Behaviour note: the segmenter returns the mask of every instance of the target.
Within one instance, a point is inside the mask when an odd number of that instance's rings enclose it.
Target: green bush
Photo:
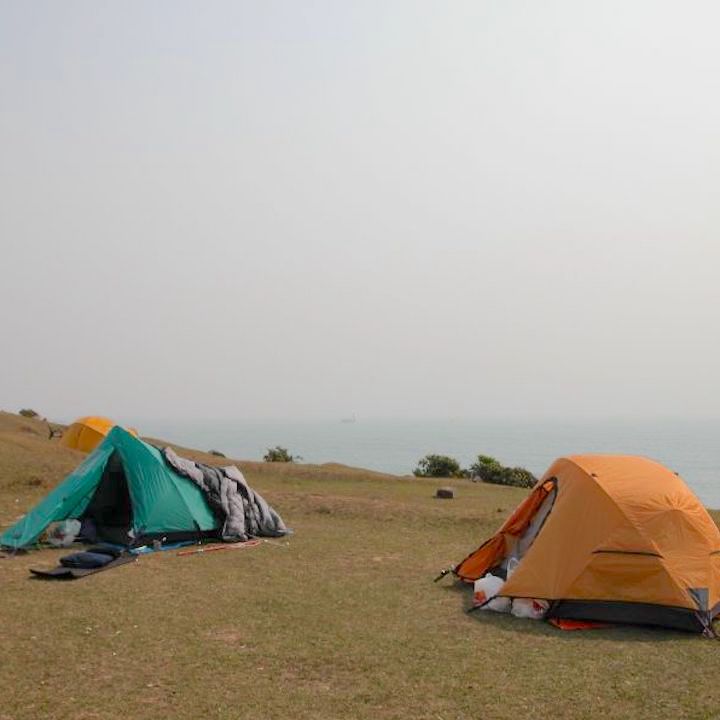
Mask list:
[[[526,469],[521,467],[507,467],[502,465],[499,461],[492,457],[484,455],[479,455],[476,463],[471,466],[469,470],[470,477],[474,480],[495,484],[528,488],[533,487],[537,481],[534,475]]]
[[[295,455],[296,456],[291,455],[287,449],[280,446],[277,446],[273,448],[269,448],[263,458],[264,462],[293,462],[302,460],[301,456]]]
[[[418,466],[412,473],[418,477],[438,477],[442,478],[457,477],[463,477],[467,474],[461,468],[457,460],[447,456],[433,454],[429,454],[418,462]]]
[[[19,414],[24,417],[29,418],[35,418],[39,416],[37,412],[29,408],[19,409]]]
[[[533,487],[537,483],[537,479],[528,469],[521,467],[510,468],[509,478],[510,480],[509,484],[515,486],[529,488]]]

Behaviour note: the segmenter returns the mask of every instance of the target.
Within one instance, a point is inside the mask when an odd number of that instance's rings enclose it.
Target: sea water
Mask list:
[[[507,465],[524,466],[537,475],[541,474],[557,456],[590,452],[635,454],[652,457],[680,474],[706,505],[720,509],[720,420],[489,420],[374,420],[359,418],[352,423],[339,420],[298,422],[261,420],[185,421],[148,421],[142,424],[142,434],[167,439],[178,444],[205,450],[215,449],[238,459],[260,460],[269,447],[281,445],[308,463],[334,462],[401,475],[411,474],[419,459],[430,453],[453,456],[466,468],[480,454],[491,455]]]

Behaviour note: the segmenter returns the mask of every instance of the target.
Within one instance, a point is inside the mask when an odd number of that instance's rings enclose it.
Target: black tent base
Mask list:
[[[42,579],[59,580],[71,580],[83,578],[89,575],[104,571],[132,562],[136,561],[136,556],[126,556],[118,557],[109,563],[101,567],[91,568],[75,568],[60,566],[49,570],[37,569],[29,569],[34,577]]]
[[[613,601],[593,601],[559,600],[553,602],[546,616],[547,619],[553,618],[582,620],[624,624],[655,626],[691,632],[703,632],[711,621],[708,613],[707,622],[703,622],[702,614],[688,609],[650,604]]]

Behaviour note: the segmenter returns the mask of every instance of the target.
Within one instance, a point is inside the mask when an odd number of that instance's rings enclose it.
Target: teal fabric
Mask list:
[[[123,461],[133,507],[134,529],[137,534],[146,533],[179,532],[198,529],[211,530],[217,527],[217,521],[209,508],[201,491],[189,480],[178,475],[167,466],[160,452],[155,448],[134,437],[117,426],[107,437],[113,436],[114,444]]]
[[[168,468],[158,450],[116,426],[83,463],[19,521],[0,536],[0,545],[13,548],[21,548],[35,543],[48,525],[53,522],[81,517],[91,499],[111,455],[117,451],[122,459],[133,508],[134,534],[193,531],[198,529],[206,531],[216,529],[218,524],[201,491],[189,480],[177,474]]]
[[[0,545],[15,548],[20,548],[34,543],[50,523],[57,521],[79,517],[87,506],[99,482],[108,459],[114,449],[107,444],[107,438],[83,463],[60,484],[49,493],[46,497],[0,537]]]

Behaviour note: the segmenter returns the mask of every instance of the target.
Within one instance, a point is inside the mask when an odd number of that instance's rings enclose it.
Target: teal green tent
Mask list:
[[[124,544],[160,537],[179,539],[209,534],[217,531],[220,523],[209,507],[201,490],[190,480],[176,473],[167,466],[159,450],[116,426],[78,468],[20,520],[0,537],[0,546],[21,548],[35,543],[50,523],[67,519],[92,520],[99,539]]]

